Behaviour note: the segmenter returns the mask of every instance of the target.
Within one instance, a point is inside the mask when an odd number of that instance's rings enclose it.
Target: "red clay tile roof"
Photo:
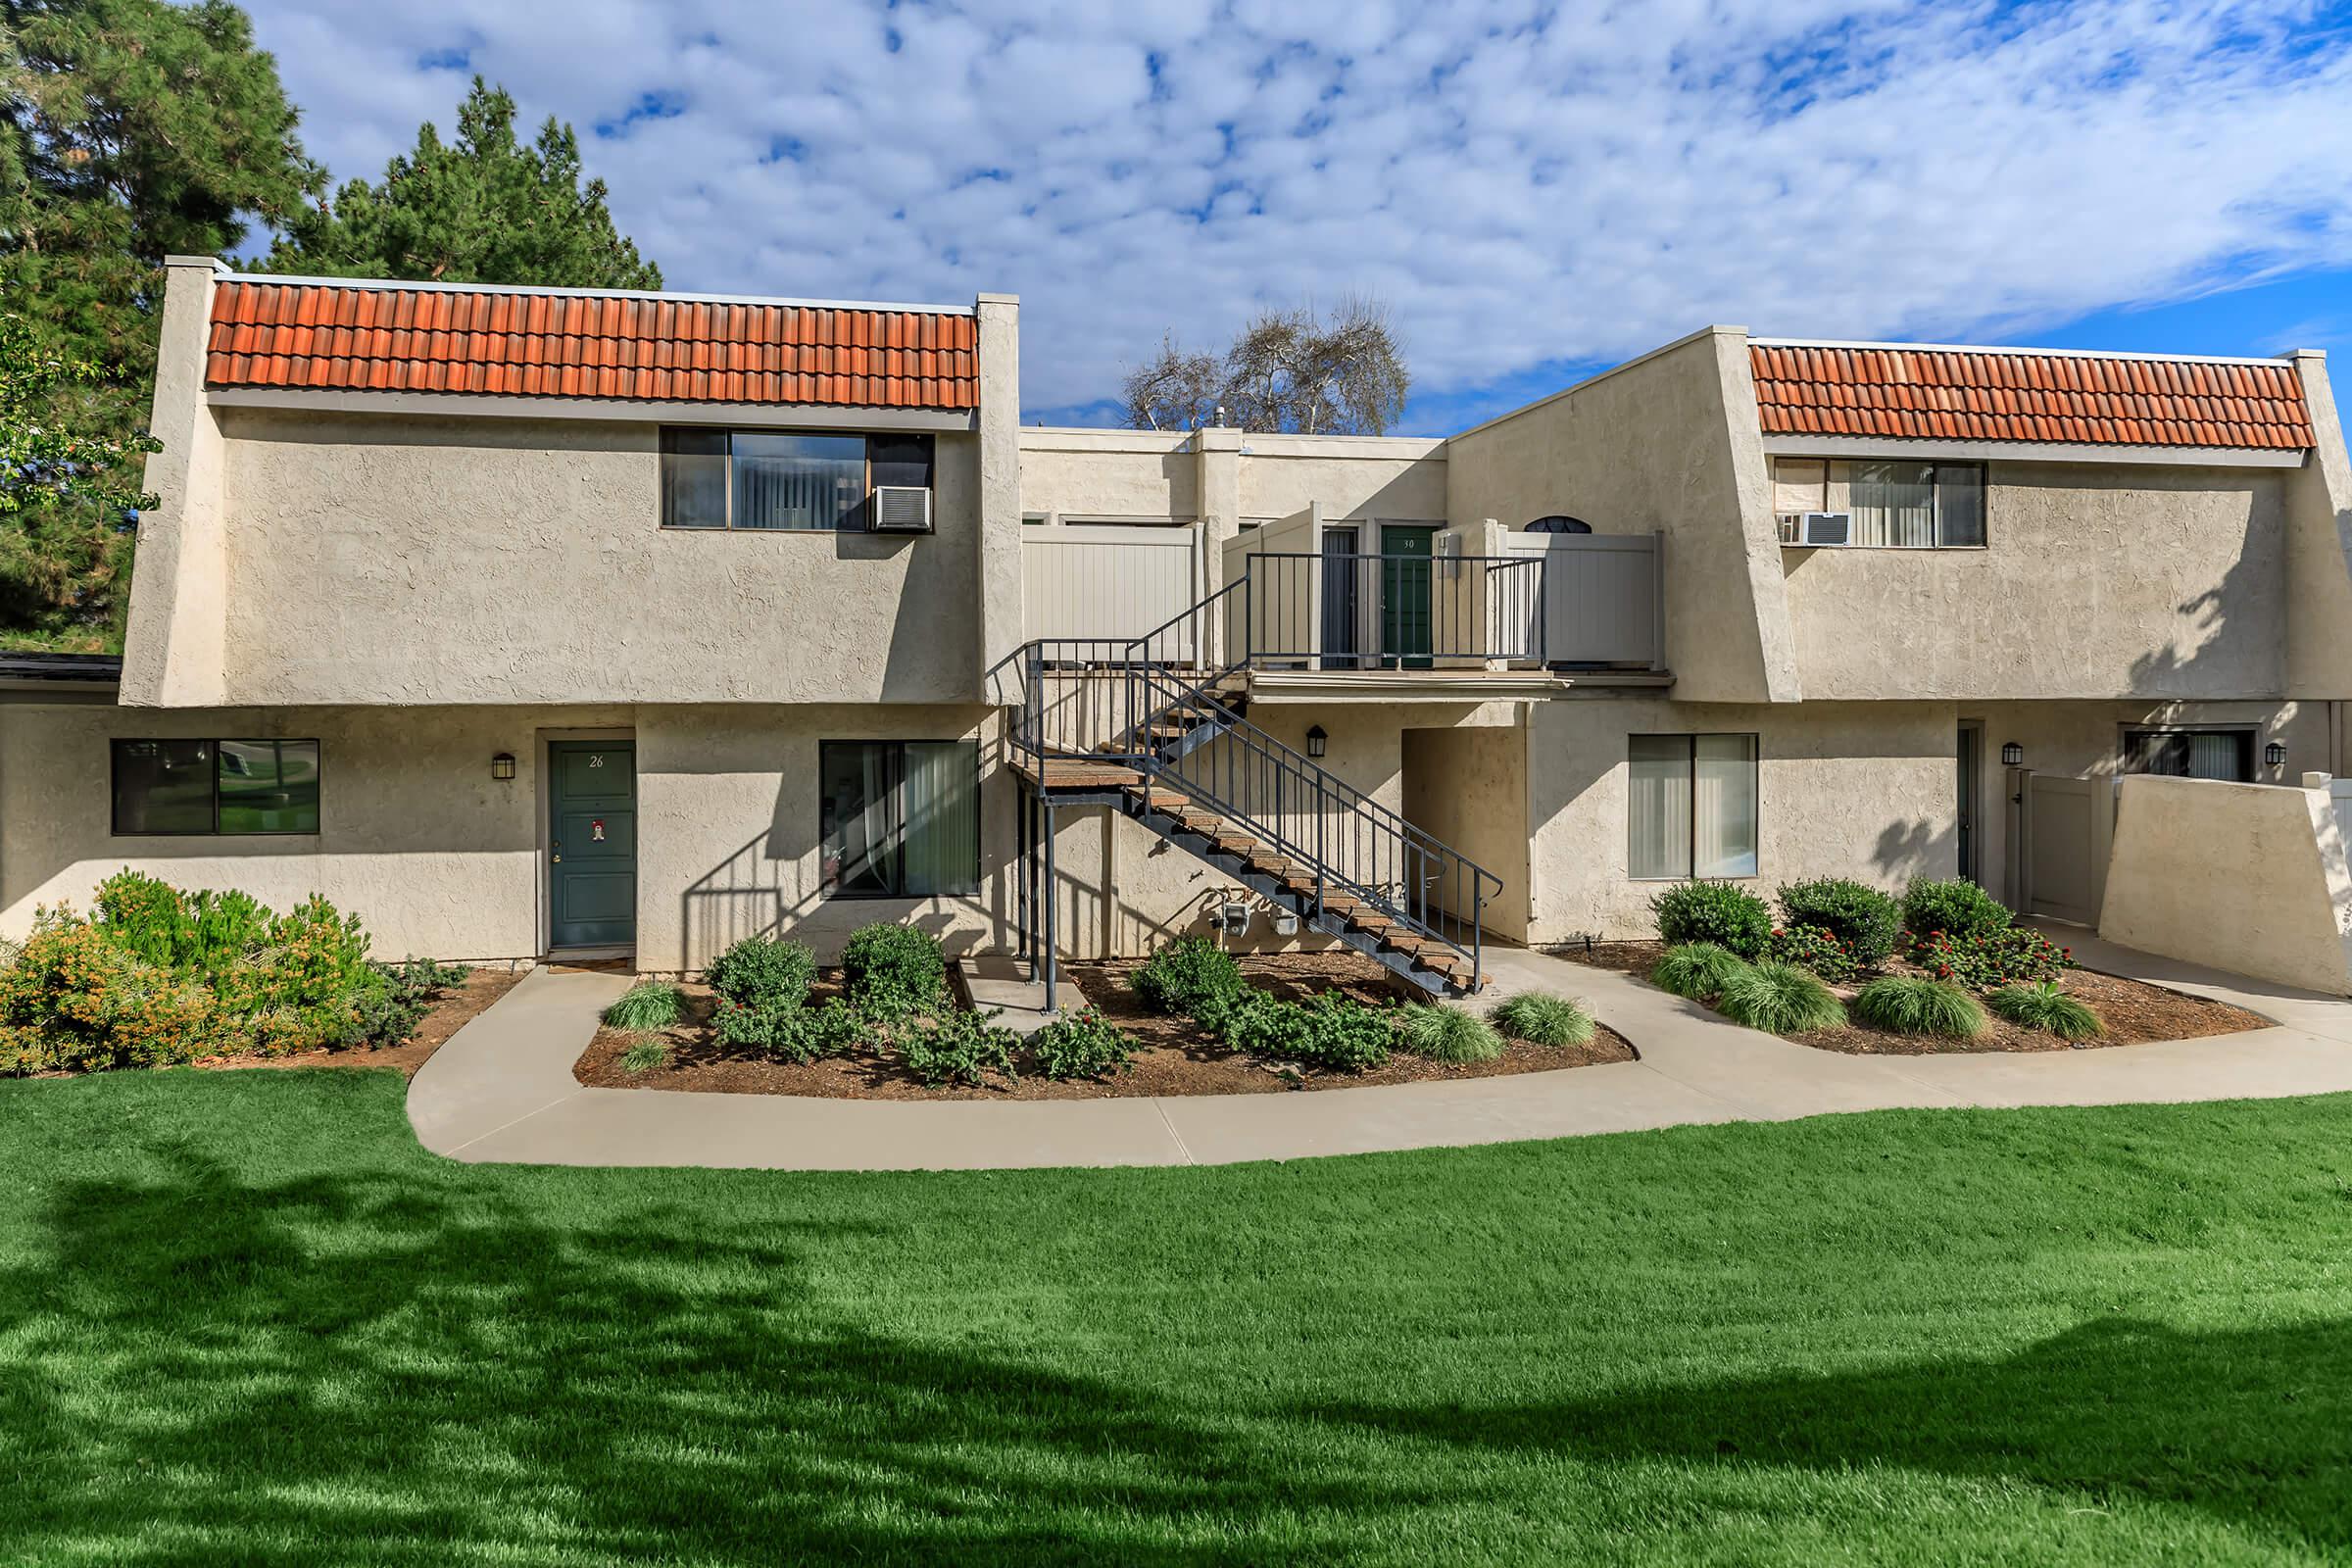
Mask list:
[[[964,411],[978,403],[976,320],[971,315],[875,308],[717,302],[672,299],[223,279],[215,290],[206,376],[208,386],[394,391]]]
[[[2310,446],[2314,439],[2299,378],[2290,365],[1964,350],[1757,344],[1749,348],[1762,431],[1768,434],[2293,450]]]

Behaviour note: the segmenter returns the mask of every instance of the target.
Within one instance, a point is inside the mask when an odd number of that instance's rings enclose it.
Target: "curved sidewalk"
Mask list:
[[[1750,1031],[1629,977],[1532,953],[1492,951],[1489,965],[1503,993],[1534,987],[1586,997],[1598,1016],[1637,1045],[1642,1060],[1550,1072],[1445,1082],[1263,1095],[1005,1102],[894,1102],[582,1087],[571,1072],[604,1008],[629,985],[627,976],[543,967],[458,1033],[416,1075],[407,1098],[410,1118],[425,1148],[462,1160],[587,1165],[856,1170],[1217,1163],[1481,1144],[1737,1120],[1781,1120],[1831,1112],[1887,1108],[2118,1103],[2278,1097],[2352,1090],[2352,1003],[2179,964],[2068,933],[2085,965],[2229,1001],[2276,1020],[2275,1027],[2208,1039],[2054,1053],[1849,1057]]]

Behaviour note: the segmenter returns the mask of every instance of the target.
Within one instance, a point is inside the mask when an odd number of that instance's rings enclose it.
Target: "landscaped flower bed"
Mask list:
[[[0,1074],[31,1074],[187,1064],[230,1065],[335,1055],[354,1061],[411,1046],[437,1009],[486,1003],[491,984],[475,984],[465,968],[418,959],[387,964],[370,959],[362,923],[317,896],[282,915],[239,892],[186,892],[127,869],[102,883],[89,917],[65,906],[41,909],[26,940],[0,955]]]
[[[737,1021],[746,1007],[735,972],[748,966],[803,973],[804,960],[761,956],[731,966],[724,958],[702,983],[676,987],[674,1021],[634,1030],[618,1005],[574,1069],[580,1081],[594,1086],[882,1099],[1067,1099],[1274,1092],[1544,1070],[1634,1058],[1623,1039],[1597,1025],[1581,1041],[1567,1040],[1582,1010],[1525,1003],[1508,1016],[1515,1026],[1564,1043],[1544,1045],[1503,1034],[1478,1012],[1425,1006],[1389,969],[1350,952],[1230,959],[1208,944],[1175,944],[1154,961],[1065,964],[1061,978],[1080,1004],[1040,1034],[1015,1039],[934,993],[896,1016],[873,1017],[870,992],[851,965],[825,971],[808,962],[796,1003],[768,1003],[790,1019],[763,1034]],[[1223,1010],[1204,1022],[1194,1008],[1212,996]],[[1225,977],[1198,987],[1201,970]]]
[[[1818,882],[1782,889],[1782,921],[1755,896],[1726,883],[1691,883],[1672,888],[1655,900],[1663,939],[1560,948],[1560,956],[1642,976],[1740,1021],[1810,1046],[1852,1054],[2039,1051],[2204,1037],[2265,1027],[2268,1020],[2229,1004],[2078,967],[2070,951],[2027,926],[1972,883],[1920,880],[1899,901],[1853,883]]]

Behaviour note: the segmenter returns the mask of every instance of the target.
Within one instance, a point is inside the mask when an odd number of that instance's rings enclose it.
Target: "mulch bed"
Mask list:
[[[2107,1026],[2105,1036],[2072,1045],[2046,1032],[2022,1028],[1991,1015],[1986,1033],[1973,1041],[1899,1034],[1854,1024],[1784,1037],[1819,1049],[1854,1054],[1915,1054],[2002,1052],[2028,1053],[2101,1048],[2215,1036],[2267,1027],[2270,1021],[2234,1005],[2083,968],[2064,972],[2060,988],[2089,1006]],[[1667,950],[1665,943],[1653,940],[1595,944],[1589,952],[1582,944],[1549,950],[1558,957],[1644,977]],[[1896,960],[1885,966],[1889,974],[1920,974],[1925,972]],[[1850,1001],[1858,985],[1832,986],[1843,1001]]]
[[[981,1088],[925,1085],[894,1056],[868,1054],[798,1064],[720,1045],[708,1024],[716,1002],[706,986],[685,985],[686,1014],[678,1024],[654,1036],[603,1027],[575,1065],[576,1079],[588,1086],[903,1101],[1030,1101],[1268,1093],[1494,1076],[1636,1059],[1632,1047],[1604,1026],[1585,1048],[1544,1049],[1513,1041],[1494,1062],[1457,1066],[1397,1054],[1385,1066],[1365,1073],[1309,1073],[1295,1079],[1230,1050],[1192,1021],[1151,1012],[1128,989],[1126,979],[1139,961],[1064,964],[1060,977],[1139,1043],[1131,1072],[1102,1081],[1054,1082],[1033,1072]],[[1376,1005],[1420,995],[1383,966],[1355,953],[1344,952],[1243,956],[1245,978],[1284,1000],[1300,1001],[1331,990]],[[617,1059],[631,1045],[656,1037],[671,1048],[667,1064],[640,1073],[625,1072]],[[811,992],[812,1005],[837,993],[837,980],[828,972]]]
[[[393,1047],[306,1052],[281,1056],[236,1055],[206,1058],[192,1063],[199,1068],[216,1069],[337,1067],[392,1067],[411,1077],[460,1028],[509,992],[528,972],[476,967],[457,986],[434,1003],[409,1040]]]

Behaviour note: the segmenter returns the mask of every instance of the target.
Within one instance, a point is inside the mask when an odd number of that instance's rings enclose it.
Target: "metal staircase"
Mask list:
[[[1027,790],[1022,810],[1020,921],[1024,955],[1036,960],[1052,999],[1054,983],[1054,812],[1065,806],[1109,806],[1317,931],[1372,957],[1433,994],[1470,994],[1481,986],[1484,913],[1502,880],[1248,720],[1247,653],[1229,663],[1201,660],[1213,619],[1240,582],[1133,640],[1047,639],[1024,644],[994,674],[1009,712],[1008,741]]]

